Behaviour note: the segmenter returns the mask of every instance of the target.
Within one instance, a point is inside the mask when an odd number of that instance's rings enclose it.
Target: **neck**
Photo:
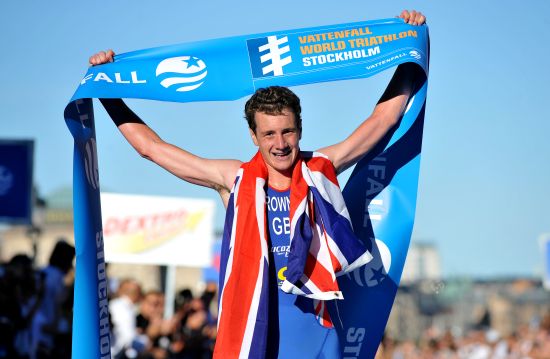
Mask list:
[[[283,190],[289,188],[291,183],[292,170],[285,173],[280,172],[268,167],[268,185],[274,189]]]

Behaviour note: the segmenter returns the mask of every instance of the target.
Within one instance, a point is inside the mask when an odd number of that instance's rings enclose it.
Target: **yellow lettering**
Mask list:
[[[338,32],[334,32],[334,36],[336,39],[341,38],[345,38],[346,36],[345,37],[345,32],[343,31],[336,31]]]
[[[285,275],[287,268],[287,266],[283,267],[278,271],[278,279],[282,281],[286,280],[286,275]]]
[[[305,46],[300,46],[300,48],[302,55],[312,54],[310,53],[312,53],[312,45],[309,45]]]

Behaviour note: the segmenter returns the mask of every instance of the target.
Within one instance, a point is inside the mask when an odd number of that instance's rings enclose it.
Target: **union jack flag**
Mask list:
[[[251,161],[243,164],[238,172],[228,204],[221,254],[218,332],[214,354],[215,358],[264,358],[267,354],[268,340],[269,276],[268,237],[266,207],[267,168],[259,152]],[[354,234],[349,216],[336,177],[336,173],[330,160],[320,153],[301,152],[293,171],[290,192],[290,248],[286,278],[281,287],[283,291],[312,298],[320,323],[326,326],[333,326],[323,301],[335,299],[344,299],[335,278],[371,261],[372,256]]]

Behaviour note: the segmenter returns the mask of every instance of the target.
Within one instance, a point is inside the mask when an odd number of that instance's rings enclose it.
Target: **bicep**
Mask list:
[[[399,121],[406,106],[408,98],[408,94],[399,94],[392,97],[379,101],[372,114],[353,131],[353,133],[340,143],[320,149],[319,151],[330,158],[339,174],[356,163],[378,143]]]
[[[372,114],[347,138],[343,141],[334,145],[319,150],[330,158],[334,165],[338,173],[343,171],[353,165],[358,161],[376,145],[399,121],[405,109],[411,94],[413,81],[416,76],[419,69],[418,65],[412,64],[403,64],[398,67],[387,88],[375,107]]]
[[[375,116],[371,116],[366,120],[349,136],[343,141],[333,145],[319,149],[318,151],[326,155],[332,162],[338,174],[344,171],[359,161],[366,153],[370,151],[387,132],[391,125],[381,117]]]
[[[174,175],[190,183],[214,189],[219,192],[225,190],[230,190],[232,183],[241,164],[239,160],[215,159],[206,159],[195,155],[174,145],[161,141],[154,145],[148,158]]]
[[[143,123],[125,123],[117,127],[127,140],[141,156],[152,161],[176,176],[190,183],[206,187],[215,189],[222,195],[222,199],[226,202],[223,193],[230,191],[237,172],[242,162],[235,160],[206,159],[195,155],[183,149],[162,140],[153,130]]]

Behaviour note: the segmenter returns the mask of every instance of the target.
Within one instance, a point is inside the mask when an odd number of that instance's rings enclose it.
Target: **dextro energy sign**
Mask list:
[[[193,266],[202,267],[211,264],[211,246],[213,235],[213,213],[214,205],[212,201],[168,197],[109,194],[103,193],[101,197],[103,220],[103,231],[106,262],[138,263]]]

